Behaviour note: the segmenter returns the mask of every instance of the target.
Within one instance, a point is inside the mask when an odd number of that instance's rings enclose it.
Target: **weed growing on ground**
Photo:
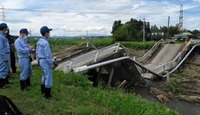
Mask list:
[[[84,75],[72,73],[65,74],[60,71],[53,71],[54,80],[54,84],[52,89],[52,93],[53,99],[47,100],[42,96],[40,91],[41,71],[39,67],[33,67],[33,75],[31,79],[32,85],[31,89],[28,91],[21,91],[19,84],[19,73],[15,74],[15,77],[9,79],[15,84],[11,84],[9,89],[1,89],[0,92],[1,95],[5,95],[14,101],[14,102],[24,114],[37,115],[50,115],[61,114],[65,115],[69,114],[78,115],[91,114],[100,115],[104,114],[117,115],[131,115],[135,114],[140,115],[146,114],[151,115],[159,114],[170,115],[174,115],[178,113],[166,108],[162,105],[157,103],[149,102],[131,93],[125,93],[119,89],[113,90],[108,90],[100,88],[96,88],[92,87],[92,83]]]

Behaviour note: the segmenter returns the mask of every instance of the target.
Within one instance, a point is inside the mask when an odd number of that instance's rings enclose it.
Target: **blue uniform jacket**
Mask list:
[[[14,44],[17,51],[17,54],[19,58],[28,58],[29,56],[30,51],[30,47],[29,44],[28,44],[26,39],[19,37],[15,42]]]
[[[10,50],[9,43],[7,39],[6,39],[4,34],[2,33],[4,32],[0,32],[0,57],[5,58],[9,59],[8,58]]]
[[[53,66],[53,62],[52,58],[53,60],[51,49],[49,43],[46,38],[42,37],[44,38],[41,38],[38,40],[36,48],[36,52],[38,59],[46,59],[48,63],[48,64],[51,68]]]

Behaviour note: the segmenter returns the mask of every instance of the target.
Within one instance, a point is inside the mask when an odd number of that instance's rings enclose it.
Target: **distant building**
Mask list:
[[[151,40],[153,40],[157,41],[163,38],[165,34],[163,31],[159,30],[152,30],[151,33]]]
[[[152,31],[151,34],[152,36],[156,35],[154,36],[159,35],[163,36],[164,34],[165,33],[159,30],[156,31]]]
[[[193,34],[189,32],[181,32],[183,33],[176,34],[171,38],[178,40],[182,40],[189,39],[189,36]]]

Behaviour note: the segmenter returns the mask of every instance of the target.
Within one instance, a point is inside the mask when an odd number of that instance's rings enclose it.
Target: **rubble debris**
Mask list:
[[[193,96],[183,95],[179,95],[179,98],[186,101],[193,102],[194,103],[195,102],[200,103],[200,96]]]
[[[163,103],[164,104],[170,100],[165,96],[162,94],[160,94],[156,96],[159,102]]]
[[[186,91],[194,93],[200,94],[200,89],[190,89],[186,90]]]
[[[150,88],[150,93],[153,95],[161,95],[161,94],[167,97],[168,98],[174,98],[173,94],[170,92],[168,93],[161,90],[157,88],[153,87]]]

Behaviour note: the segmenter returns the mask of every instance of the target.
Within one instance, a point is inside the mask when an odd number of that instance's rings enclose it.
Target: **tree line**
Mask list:
[[[147,41],[154,40],[158,40],[162,38],[165,39],[173,37],[176,34],[180,33],[179,25],[177,24],[174,26],[169,26],[169,28],[166,26],[162,26],[158,27],[157,25],[150,26],[150,22],[143,22],[142,20],[138,20],[131,18],[130,21],[125,22],[124,24],[119,20],[114,21],[112,28],[112,29],[111,33],[113,34],[113,38],[117,41],[142,41],[143,35],[143,27],[146,27],[144,28],[145,32],[145,40]],[[192,35],[190,37],[196,38],[197,36],[200,32],[199,30],[192,30],[194,31],[187,30],[183,30],[192,33]]]

